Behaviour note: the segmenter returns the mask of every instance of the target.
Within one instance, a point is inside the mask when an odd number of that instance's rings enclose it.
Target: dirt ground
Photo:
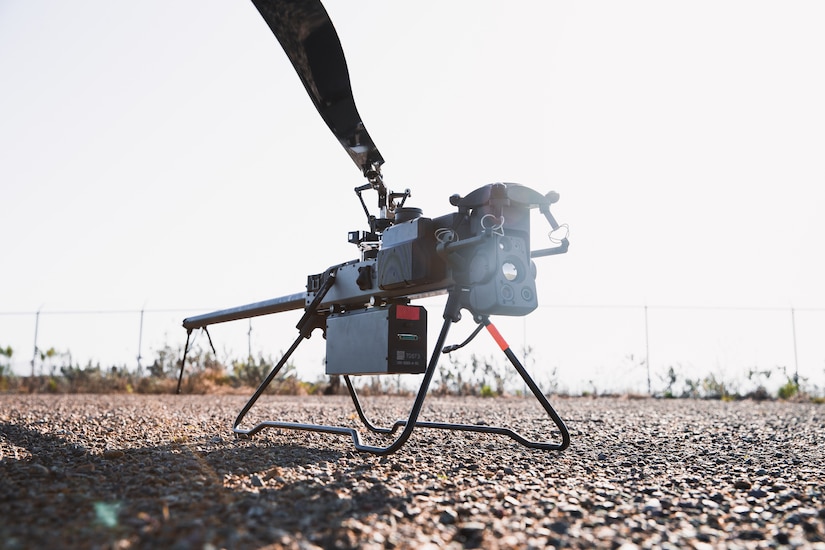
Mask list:
[[[399,452],[385,457],[355,452],[350,437],[268,429],[250,439],[235,439],[230,426],[247,399],[238,396],[42,395],[0,395],[0,548],[408,548],[645,547],[700,548],[825,547],[825,406],[784,402],[561,398],[550,399],[570,429],[573,444],[564,452],[529,450],[507,437],[419,428]],[[428,398],[421,419],[507,426],[534,438],[556,438],[555,428],[534,400],[517,398]],[[347,397],[263,397],[250,413],[249,421],[278,420],[357,426],[359,421]],[[367,399],[368,410],[385,424],[407,413],[411,400],[396,396]],[[381,444],[382,436],[373,435],[368,441]]]

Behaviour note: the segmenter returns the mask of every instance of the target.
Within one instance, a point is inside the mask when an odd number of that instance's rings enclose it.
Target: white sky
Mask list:
[[[390,189],[412,188],[414,204],[431,217],[450,212],[448,197],[496,181],[515,181],[545,192],[553,188],[562,195],[554,213],[572,229],[570,253],[538,261],[540,302],[547,305],[690,305],[825,308],[822,212],[825,206],[825,5],[820,2],[480,2],[375,2],[326,2],[343,45],[360,114],[386,161],[383,173]],[[358,256],[345,233],[364,227],[363,212],[352,190],[364,180],[320,119],[281,48],[249,1],[41,2],[1,0],[0,19],[0,311],[222,308],[302,291],[306,275]],[[32,318],[0,317],[3,326],[26,324],[21,341],[0,342],[28,354]],[[176,320],[162,331],[173,340],[183,336]]]

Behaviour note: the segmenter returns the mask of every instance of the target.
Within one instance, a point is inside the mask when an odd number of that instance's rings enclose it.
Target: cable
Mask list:
[[[458,240],[456,234],[454,230],[449,228],[440,228],[435,231],[435,238],[440,244],[444,244],[454,242]]]
[[[569,234],[569,227],[566,223],[560,225],[552,230],[548,233],[548,237],[551,242],[555,244],[559,244],[563,242],[563,240],[568,238]],[[554,236],[554,234],[559,233],[563,233],[561,237]]]
[[[459,344],[447,346],[442,349],[442,353],[448,354],[465,346],[471,342],[480,331],[484,328],[484,324],[479,324],[469,336],[466,340]]]

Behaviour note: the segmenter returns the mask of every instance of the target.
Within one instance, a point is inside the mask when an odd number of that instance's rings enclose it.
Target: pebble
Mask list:
[[[741,479],[734,482],[734,488],[738,490],[746,490],[750,489],[752,485],[749,481],[742,479]]]
[[[439,522],[443,524],[455,524],[458,518],[458,515],[456,511],[452,509],[445,509],[441,514],[439,518]]]
[[[121,450],[117,449],[106,449],[103,453],[103,458],[110,460],[121,458],[125,456],[125,452]]]
[[[31,475],[38,476],[48,476],[50,473],[49,469],[41,464],[37,463],[33,463],[29,466],[29,470]]]

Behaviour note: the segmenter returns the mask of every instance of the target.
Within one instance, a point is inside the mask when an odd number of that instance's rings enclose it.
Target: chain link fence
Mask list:
[[[774,395],[782,385],[794,380],[804,392],[818,396],[825,394],[825,308],[709,307],[628,305],[546,305],[524,318],[495,317],[495,324],[543,388],[569,394],[639,393],[685,395],[712,384],[730,393],[743,395],[762,387]],[[206,310],[146,309],[129,310],[0,312],[0,367],[18,376],[59,374],[61,365],[96,366],[145,374],[160,352],[181,352],[187,335],[181,325],[182,318]],[[227,364],[250,357],[278,358],[296,336],[295,326],[302,312],[285,313],[209,327],[218,360]],[[324,344],[319,331],[297,351],[293,361],[302,380],[316,380],[324,375]],[[482,333],[470,346],[441,361],[450,368],[505,360],[497,346]],[[431,343],[441,325],[439,312],[444,300],[432,299],[421,301],[430,310]],[[450,342],[461,341],[475,327],[468,315],[452,329]],[[195,345],[208,346],[207,339],[195,333]]]

